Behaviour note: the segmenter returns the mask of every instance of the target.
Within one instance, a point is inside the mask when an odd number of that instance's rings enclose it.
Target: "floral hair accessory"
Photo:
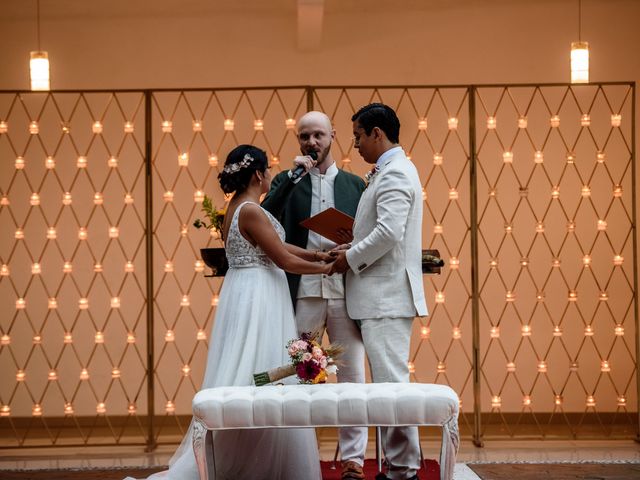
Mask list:
[[[243,168],[247,168],[254,160],[254,159],[251,155],[247,153],[240,162],[235,163],[223,166],[223,172],[229,174],[235,173]]]
[[[298,338],[290,340],[287,344],[287,352],[291,360],[291,364],[283,366],[260,373],[254,375],[255,386],[261,386],[295,374],[298,378],[300,383],[309,384],[325,383],[328,374],[334,374],[338,371],[335,360],[343,351],[343,347],[333,345],[323,348],[318,341],[319,332],[304,333]]]

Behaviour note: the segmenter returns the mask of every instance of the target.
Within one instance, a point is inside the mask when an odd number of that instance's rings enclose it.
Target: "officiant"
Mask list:
[[[292,169],[281,172],[273,178],[270,190],[261,205],[276,217],[285,228],[287,242],[309,250],[328,251],[335,247],[335,243],[300,225],[301,221],[332,207],[354,218],[365,184],[361,178],[337,167],[331,152],[331,147],[335,137],[335,131],[328,116],[321,112],[313,111],[305,114],[297,121],[297,137],[300,147],[301,155],[294,157]],[[298,332],[327,332],[331,343],[343,345],[345,349],[337,375],[338,382],[364,383],[364,348],[359,328],[348,316],[345,303],[343,275],[297,275],[286,273],[295,311]],[[362,469],[367,440],[367,429],[351,427],[340,429],[339,439],[344,479],[364,479]],[[341,243],[351,242],[352,235],[350,231],[342,231]]]

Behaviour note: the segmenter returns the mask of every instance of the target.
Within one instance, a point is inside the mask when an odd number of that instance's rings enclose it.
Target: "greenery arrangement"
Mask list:
[[[223,225],[225,212],[222,210],[218,210],[213,204],[211,198],[205,195],[202,203],[202,207],[201,211],[204,213],[209,223],[201,220],[199,218],[194,221],[193,225],[198,229],[202,227],[216,231],[221,234]]]

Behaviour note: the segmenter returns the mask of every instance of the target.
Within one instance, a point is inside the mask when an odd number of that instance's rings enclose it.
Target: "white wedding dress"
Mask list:
[[[201,388],[253,385],[253,374],[286,364],[290,361],[286,351],[287,340],[297,337],[294,315],[285,274],[258,248],[251,245],[241,234],[238,227],[238,217],[241,210],[248,202],[244,202],[234,211],[225,246],[230,267],[224,280],[215,317],[204,380]],[[316,437],[314,429],[264,429],[215,432],[214,443],[217,475],[215,480],[238,479],[290,479],[321,480],[321,474]],[[191,441],[190,428],[172,459],[168,470],[152,475],[148,480],[195,480],[199,478]],[[284,230],[274,217],[264,210],[280,237],[284,242]]]

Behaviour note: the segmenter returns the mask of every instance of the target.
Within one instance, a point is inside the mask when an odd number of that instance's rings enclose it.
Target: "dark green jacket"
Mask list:
[[[309,175],[305,175],[297,184],[292,183],[286,170],[273,177],[270,190],[263,201],[262,206],[277,218],[283,226],[286,232],[286,242],[302,248],[306,248],[310,230],[298,224],[310,216],[311,208],[311,181]],[[361,178],[353,174],[339,170],[334,183],[334,200],[335,208],[355,218],[356,211],[361,195],[365,188],[365,183]],[[287,273],[287,278],[294,308],[296,303],[297,293],[301,275]]]

